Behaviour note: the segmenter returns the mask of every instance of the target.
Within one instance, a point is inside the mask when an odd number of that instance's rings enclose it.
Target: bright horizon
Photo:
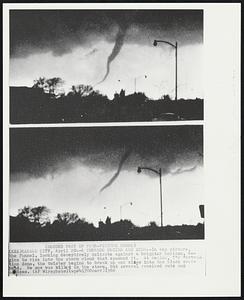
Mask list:
[[[31,179],[25,181],[15,182],[11,182],[10,207],[10,215],[15,216],[20,208],[27,206],[35,207],[43,205],[50,209],[50,216],[52,220],[58,213],[69,212],[78,214],[80,218],[83,218],[97,226],[100,219],[104,222],[107,216],[111,217],[111,222],[120,221],[120,207],[122,204],[122,219],[130,219],[135,225],[142,226],[148,225],[149,221],[155,221],[159,226],[160,222],[160,213],[159,182],[158,178],[150,177],[145,173],[137,174],[136,169],[134,172],[130,171],[122,171],[120,175],[113,185],[99,194],[99,190],[104,183],[113,175],[113,171],[105,173],[101,171],[77,165],[73,169],[54,176],[46,176],[45,178]],[[195,225],[203,220],[200,217],[199,206],[203,200],[202,185],[203,173],[202,166],[192,172],[188,172],[177,175],[162,176],[163,205],[163,221],[164,225],[173,225],[190,224]],[[132,201],[133,205],[125,204]]]
[[[174,100],[175,94],[175,58],[174,49],[164,44],[160,44],[156,47],[148,45],[136,45],[130,44],[124,45],[117,57],[111,64],[110,72],[107,78],[103,83],[96,85],[104,75],[106,66],[106,60],[114,44],[104,42],[100,42],[88,48],[78,47],[71,52],[62,56],[55,56],[50,52],[46,53],[34,54],[24,58],[12,58],[10,61],[10,86],[26,86],[31,87],[34,80],[40,77],[61,77],[65,82],[63,87],[66,94],[70,91],[72,85],[81,84],[85,84],[93,86],[95,90],[98,90],[112,99],[115,92],[120,92],[121,89],[125,89],[127,95],[135,92],[135,77],[136,79],[136,91],[145,93],[150,98],[157,99],[164,95],[169,94]],[[202,83],[202,50],[203,46],[199,44],[178,47],[178,98],[192,99],[204,97]]]

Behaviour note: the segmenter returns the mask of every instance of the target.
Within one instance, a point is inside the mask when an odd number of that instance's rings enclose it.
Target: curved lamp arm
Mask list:
[[[159,175],[161,175],[161,168],[160,171],[158,171],[154,169],[147,167],[138,167],[137,172],[140,173],[141,173],[141,172],[143,169],[152,171],[153,172]]]
[[[153,45],[156,46],[157,46],[157,43],[160,42],[168,44],[173,47],[176,48],[177,47],[175,43],[175,45],[170,42],[162,40],[154,40]]]

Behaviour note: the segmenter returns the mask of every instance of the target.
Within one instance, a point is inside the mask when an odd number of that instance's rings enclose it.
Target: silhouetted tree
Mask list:
[[[122,98],[125,97],[125,90],[123,89],[121,89],[119,96],[120,97]]]
[[[155,227],[153,228],[157,227],[157,225],[155,221],[150,221],[149,224],[150,227]]]
[[[66,225],[75,223],[79,221],[80,220],[78,215],[77,213],[73,213],[65,212],[66,213],[58,214],[57,213],[56,220],[57,222],[62,223]]]
[[[34,86],[33,84],[32,88],[39,88],[44,90],[44,89],[46,85],[46,78],[44,77],[39,77],[38,79],[34,80]]]
[[[100,220],[98,224],[99,228],[104,228],[104,226],[105,224]]]
[[[114,99],[112,100],[118,100],[120,96],[117,92],[115,93],[114,94]]]
[[[90,94],[96,93],[93,89],[93,87],[89,85],[80,84],[78,85],[73,85],[71,89],[71,94],[76,95],[78,95],[82,97],[92,95]]]
[[[25,206],[23,209],[19,209],[18,213],[17,218],[24,219],[28,220],[28,221],[37,225],[43,226],[47,223],[50,222],[49,215],[48,217],[49,210],[48,208],[44,206],[40,206],[36,207],[33,208],[29,206]]]
[[[58,93],[57,89],[62,85],[63,85],[64,81],[59,77],[52,77],[54,78],[47,79],[46,82],[47,86],[46,88],[49,94],[53,95],[57,95]]]
[[[17,217],[20,218],[30,219],[32,213],[31,212],[31,207],[27,206],[26,206],[23,208],[18,210],[18,214]]]
[[[106,221],[105,220],[106,225],[111,225],[111,218],[107,216]]]
[[[44,77],[39,77],[39,79],[34,80],[34,86],[33,84],[32,88],[39,88],[43,90],[44,92],[49,94],[52,96],[56,96],[60,94],[59,92],[58,94],[58,88],[61,87],[64,82],[60,77],[55,77],[47,79]]]
[[[170,96],[167,94],[165,96],[164,94],[161,98],[162,100],[167,101],[171,101],[172,100]]]

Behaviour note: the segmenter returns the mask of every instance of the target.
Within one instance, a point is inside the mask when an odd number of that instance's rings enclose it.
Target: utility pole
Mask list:
[[[136,77],[134,79],[134,91],[136,94],[137,86],[137,79],[139,79],[143,77],[146,79],[147,79],[147,75],[144,75]]]
[[[163,226],[163,215],[162,200],[162,172],[160,167],[159,171],[160,187],[160,222],[162,228]]]
[[[178,90],[177,82],[178,78],[177,80],[177,71],[178,73],[177,66],[177,57],[178,45],[176,41],[175,48],[175,100],[176,102],[178,98],[177,97],[177,88]]]
[[[120,206],[120,220],[122,220],[122,208],[127,205],[131,205],[134,203],[131,202],[127,202],[121,205]]]

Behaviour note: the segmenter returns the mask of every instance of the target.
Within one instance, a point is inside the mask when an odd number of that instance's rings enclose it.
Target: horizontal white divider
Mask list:
[[[110,122],[88,123],[57,123],[35,124],[9,124],[10,129],[11,128],[29,128],[54,127],[106,127],[127,126],[169,126],[190,125],[203,125],[205,121],[201,120],[196,120],[198,121],[160,121],[138,122]]]

